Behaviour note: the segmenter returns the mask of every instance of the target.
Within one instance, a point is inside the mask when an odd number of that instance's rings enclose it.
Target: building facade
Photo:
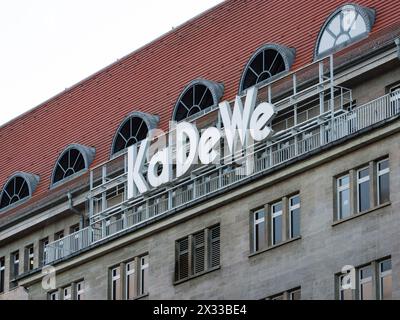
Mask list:
[[[0,184],[0,299],[82,300],[87,299],[285,299],[400,299],[400,34],[400,9],[396,1],[359,0],[355,3],[331,0],[322,6],[319,1],[280,2],[228,0],[191,20],[1,127]],[[211,126],[221,134],[217,161],[190,166],[185,174],[179,175],[177,165],[172,161],[167,179],[162,178],[168,167],[147,157],[139,169],[135,168],[142,147],[156,128],[164,131],[169,150],[179,150],[169,122],[195,124],[201,135]],[[239,149],[237,158],[230,160],[227,123],[220,110],[240,111],[240,101],[245,111],[253,97],[254,115],[260,105],[274,106],[271,120],[258,131],[271,128],[271,132]],[[145,190],[141,190],[138,175],[147,180]]]

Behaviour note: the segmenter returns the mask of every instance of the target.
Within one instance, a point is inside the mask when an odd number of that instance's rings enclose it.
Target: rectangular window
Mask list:
[[[19,255],[19,251],[15,251],[17,252],[12,253],[11,258],[11,264],[12,278],[14,278],[18,276],[19,274],[19,262],[20,264]]]
[[[30,245],[25,248],[25,257],[26,261],[24,265],[25,265],[25,271],[30,271],[34,269],[34,246],[32,245]]]
[[[111,270],[111,300],[121,300],[121,283],[120,270],[120,266],[116,267]]]
[[[142,295],[146,294],[148,291],[148,269],[149,265],[148,260],[148,255],[147,255],[140,258],[140,276],[139,281],[140,289],[139,294]]]
[[[357,171],[357,194],[358,212],[362,212],[368,210],[370,207],[370,184],[369,167],[367,167]]]
[[[220,266],[220,229],[219,225],[208,229],[206,229],[193,235],[184,238],[176,242],[176,260],[175,275],[176,281],[182,280],[194,275],[199,274],[209,269]],[[206,257],[208,262],[206,265]]]
[[[49,295],[49,300],[59,300],[59,292],[57,291],[53,291],[55,292],[51,292]]]
[[[5,257],[0,257],[0,293],[4,292],[5,286]]]
[[[63,300],[71,300],[71,296],[72,292],[71,286],[69,286],[64,288],[63,289]]]
[[[49,243],[49,239],[47,238],[43,238],[45,239],[40,240],[39,245],[39,265],[42,266],[46,264],[46,247]]]
[[[389,202],[390,198],[390,192],[389,177],[390,173],[389,164],[389,159],[384,159],[386,160],[379,161],[377,164],[377,181],[378,205],[388,202]]]
[[[350,179],[348,174],[337,179],[337,200],[338,220],[343,219],[350,216]]]
[[[76,300],[85,300],[85,295],[84,297],[85,291],[84,281],[81,281],[76,284]]]
[[[126,298],[129,300],[135,298],[137,293],[135,277],[136,271],[136,262],[134,259],[133,261],[127,262],[125,266],[125,276]]]
[[[371,266],[367,266],[362,268],[359,270],[359,299],[362,300],[371,300],[373,296],[373,292],[372,273],[372,268]]]
[[[289,200],[289,214],[290,234],[290,238],[294,238],[300,236],[300,197],[301,196],[297,195],[292,197]]]
[[[282,241],[282,202],[274,203],[271,207],[271,214],[272,224],[271,222],[272,228],[272,244],[274,245]]]
[[[379,263],[379,287],[380,299],[383,300],[391,300],[392,298],[392,273],[391,260],[389,259],[383,261]]]
[[[266,232],[265,227],[265,211],[266,210],[263,209],[256,211],[253,214],[253,251],[256,252],[264,247],[264,246],[266,242],[265,236]]]

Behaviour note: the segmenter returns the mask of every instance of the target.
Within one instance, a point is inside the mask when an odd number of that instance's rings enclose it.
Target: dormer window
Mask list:
[[[0,210],[2,210],[19,203],[30,198],[36,187],[39,181],[39,177],[28,173],[18,172],[11,177],[5,184],[0,194]]]
[[[247,89],[258,84],[264,84],[289,71],[293,63],[295,56],[295,50],[275,44],[267,44],[260,48],[252,55],[244,69],[240,83],[240,93],[243,93]]]
[[[77,144],[73,144],[68,147],[62,152],[57,161],[53,171],[52,180],[52,185],[58,184],[66,179],[74,176],[79,173],[83,172],[84,170],[88,169],[95,156],[95,152],[94,148],[91,148]]]
[[[219,103],[224,91],[224,86],[221,84],[203,79],[198,79],[193,81],[188,85],[185,88],[179,97],[174,109],[173,118],[174,121],[179,122],[188,118]]]
[[[156,128],[159,120],[158,116],[153,116],[145,113],[139,112],[134,112],[127,116],[123,121],[118,128],[113,141],[111,154],[114,155],[124,150],[130,146],[135,144],[145,139],[148,135],[149,131]]]
[[[329,16],[322,28],[318,38],[315,55],[316,59],[335,52],[367,36],[371,30],[375,20],[375,11],[371,9],[353,4],[349,4],[341,7]]]

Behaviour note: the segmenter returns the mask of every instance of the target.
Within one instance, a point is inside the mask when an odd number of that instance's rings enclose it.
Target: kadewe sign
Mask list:
[[[232,156],[241,150],[246,150],[250,145],[268,139],[272,133],[270,125],[275,113],[275,108],[271,103],[263,102],[256,106],[257,88],[251,88],[247,91],[244,106],[240,96],[236,97],[233,110],[227,101],[221,102],[218,111],[224,128],[211,127],[201,130],[201,134],[193,123],[186,122],[171,123],[169,135],[151,134],[138,145],[128,147],[128,198],[142,194],[182,177],[190,172],[193,165],[207,165],[221,163],[221,145],[224,144],[225,156],[224,161],[232,161]],[[168,136],[168,144],[166,141]]]

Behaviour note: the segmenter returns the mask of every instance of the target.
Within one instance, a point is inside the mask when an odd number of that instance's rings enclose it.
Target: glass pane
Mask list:
[[[338,36],[341,30],[340,21],[341,23],[340,14],[338,14],[331,22],[328,27],[331,32],[335,35]]]
[[[276,212],[282,211],[282,203],[280,202],[278,203],[277,203],[273,205],[272,206],[272,212],[274,213],[278,213]]]
[[[263,247],[265,243],[265,222],[262,222],[255,225],[255,247],[255,251],[257,251]]]
[[[392,275],[388,275],[381,279],[381,296],[382,300],[391,300],[392,298]]]
[[[369,168],[364,168],[366,169],[363,169],[359,171],[358,172],[358,177],[361,179],[365,177],[368,177],[369,175]]]
[[[389,173],[382,175],[379,178],[378,184],[379,190],[379,196],[378,194],[379,200],[379,204],[381,204],[390,201],[390,196],[389,183]]]
[[[300,236],[300,209],[296,209],[291,211],[291,237],[295,237]]]
[[[348,188],[347,190],[346,190],[339,192],[339,218],[342,219],[347,217],[350,216],[350,192]]]
[[[349,176],[348,175],[341,178],[339,178],[339,186],[342,186],[349,185]]]
[[[342,28],[345,32],[349,31],[350,28],[353,27],[354,22],[356,18],[356,14],[355,10],[351,9],[347,9],[342,11]]]
[[[121,299],[120,286],[120,280],[118,279],[119,280],[114,280],[113,283],[113,300],[119,300]]]
[[[359,196],[358,194],[359,200],[359,212],[361,212],[369,209],[370,207],[370,186],[369,181],[367,181],[360,184],[359,185]]]
[[[290,200],[290,206],[292,206],[296,205],[300,203],[300,197],[298,196],[294,196],[296,197],[292,197]]]
[[[352,300],[352,290],[350,289],[345,289],[347,290],[342,290],[341,293],[341,300]]]
[[[370,282],[362,284],[361,287],[360,293],[361,293],[360,299],[363,300],[372,300],[372,283],[370,280]]]
[[[382,261],[380,264],[380,270],[382,273],[387,271],[391,270],[391,261],[390,259],[388,260]]]
[[[367,32],[367,29],[366,24],[363,18],[359,15],[358,15],[355,22],[351,28],[349,32],[349,35],[353,38],[361,35]]]
[[[387,159],[385,160],[384,160],[380,162],[379,162],[378,166],[378,170],[381,171],[385,169],[389,168],[389,160]]]
[[[274,218],[273,219],[273,244],[275,244],[281,242],[282,238],[282,215],[279,216]]]
[[[131,299],[135,298],[136,294],[136,291],[134,278],[134,274],[131,274],[127,276],[127,299]]]
[[[371,277],[372,277],[372,271],[371,267],[367,266],[369,267],[365,267],[361,269],[360,270],[360,279],[365,279]]]
[[[330,49],[334,46],[335,40],[335,39],[331,34],[326,31],[325,31],[322,36],[319,44],[319,48],[318,53],[320,54]]]

